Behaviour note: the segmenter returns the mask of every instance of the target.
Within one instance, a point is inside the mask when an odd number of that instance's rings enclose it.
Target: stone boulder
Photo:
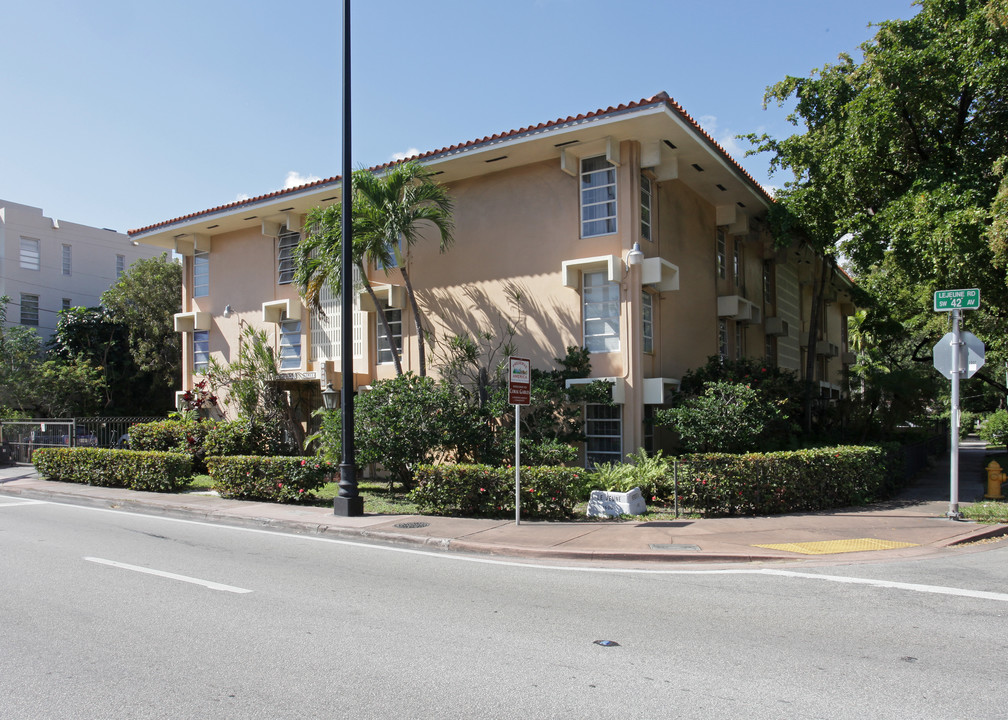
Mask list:
[[[611,492],[596,490],[592,490],[587,509],[587,517],[614,517],[622,515],[639,515],[646,512],[646,503],[639,488],[633,488],[628,493]]]

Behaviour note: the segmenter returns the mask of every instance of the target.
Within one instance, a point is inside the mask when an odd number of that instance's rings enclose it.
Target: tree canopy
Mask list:
[[[947,317],[931,311],[934,290],[980,287],[983,307],[968,318],[977,335],[1004,351],[1003,327],[1008,316],[1008,218],[1008,0],[922,0],[913,18],[881,22],[873,39],[861,45],[862,61],[846,55],[804,77],[790,76],[767,89],[765,102],[794,105],[788,120],[801,131],[784,139],[748,136],[757,151],[772,152],[771,169],[791,172],[771,212],[771,221],[782,240],[805,239],[822,252],[845,259],[860,285],[871,287],[879,301],[867,322],[884,321],[891,312],[907,332],[917,333],[920,347],[942,334]]]

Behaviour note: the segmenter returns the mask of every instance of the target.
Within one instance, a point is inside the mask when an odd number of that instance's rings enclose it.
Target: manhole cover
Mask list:
[[[700,546],[693,544],[664,544],[652,543],[648,546],[653,550],[666,551],[692,552],[696,552],[700,551]]]
[[[429,526],[429,523],[421,521],[414,521],[412,522],[408,522],[398,523],[394,525],[395,528],[402,529],[414,529],[423,528]]]

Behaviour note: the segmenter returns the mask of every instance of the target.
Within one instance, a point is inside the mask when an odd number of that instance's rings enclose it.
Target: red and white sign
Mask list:
[[[529,359],[510,356],[509,361],[508,385],[509,393],[509,404],[518,405],[530,405],[531,383],[531,364]]]

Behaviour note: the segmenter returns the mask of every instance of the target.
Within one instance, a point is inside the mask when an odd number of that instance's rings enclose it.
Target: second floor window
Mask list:
[[[62,244],[62,274],[69,277],[72,273],[72,246],[68,244]]]
[[[298,244],[300,237],[300,233],[293,231],[284,231],[279,235],[278,246],[278,284],[289,284],[293,281],[295,269],[295,264],[294,251]]]
[[[378,352],[377,363],[382,364],[394,363],[393,352],[393,346],[397,355],[401,354],[402,344],[402,310],[397,308],[390,308],[382,302],[383,309],[392,334],[392,343],[390,343],[380,319],[376,313],[377,329],[377,342]]]
[[[653,353],[653,302],[651,294],[644,292],[642,295],[642,336],[643,352],[648,353]]]
[[[124,274],[126,266],[125,256],[117,253],[116,258],[116,279],[120,278]]]
[[[291,371],[301,369],[301,320],[284,320],[279,323],[280,333],[280,348],[279,353],[280,369]]]
[[[193,297],[203,297],[209,295],[209,252],[205,251],[195,251],[193,258]]]
[[[736,288],[740,288],[742,285],[742,252],[741,243],[737,238],[734,243],[733,266],[733,277]]]
[[[646,176],[641,174],[641,237],[646,240],[652,241],[652,223],[651,219],[652,199],[651,180]]]
[[[585,238],[616,233],[616,168],[603,156],[581,159],[580,187],[581,221],[581,236]]]
[[[727,262],[726,251],[726,240],[724,231],[719,229],[716,236],[716,251],[718,276],[722,279],[726,279],[726,266]]]
[[[20,267],[27,270],[40,271],[40,241],[37,239],[21,237],[20,242]]]
[[[583,308],[584,344],[589,352],[620,352],[619,284],[609,281],[605,272],[584,272],[583,277]]]

